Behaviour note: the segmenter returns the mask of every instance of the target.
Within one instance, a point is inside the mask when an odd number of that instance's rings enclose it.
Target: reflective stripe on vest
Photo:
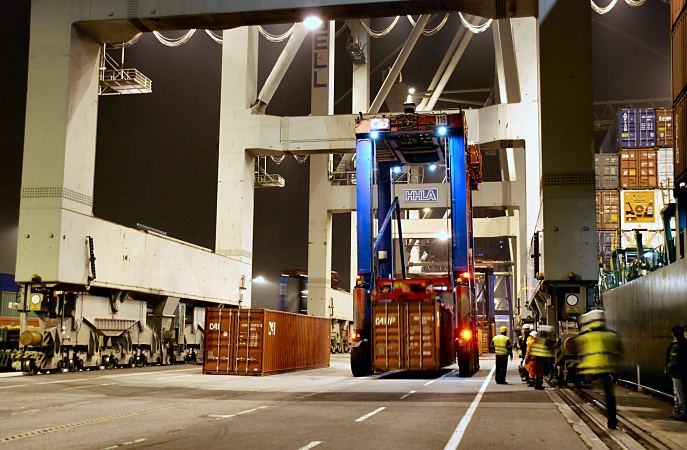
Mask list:
[[[577,372],[581,374],[602,374],[615,373],[618,358],[616,338],[615,333],[608,331],[591,331],[578,336],[575,340],[578,350],[578,354],[580,361],[577,367]]]
[[[537,338],[535,338],[533,343],[531,352],[532,356],[535,356],[545,358],[550,358],[554,357],[553,350],[547,345],[545,340]]]
[[[508,355],[508,351],[507,346],[509,339],[506,335],[496,335],[492,341],[494,345],[496,355]]]

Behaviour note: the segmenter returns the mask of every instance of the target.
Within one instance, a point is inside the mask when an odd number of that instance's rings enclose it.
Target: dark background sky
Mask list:
[[[213,249],[214,245],[215,209],[219,113],[221,46],[199,31],[186,45],[168,49],[148,34],[126,52],[126,66],[138,68],[153,80],[153,94],[100,97],[94,203],[94,213],[100,217],[130,226],[141,223],[167,231],[169,235]],[[602,17],[593,13],[593,65],[595,101],[670,97],[670,54],[668,5],[658,0],[650,0],[641,8],[631,8],[621,1],[612,12]],[[0,175],[0,272],[12,272],[19,199],[28,53],[29,7],[28,0],[4,0],[0,38],[0,80],[3,90],[0,117],[1,152]],[[300,164],[288,157],[281,165],[269,168],[287,178],[285,189],[258,189],[255,196],[254,275],[265,275],[271,283],[254,291],[256,304],[276,305],[276,285],[281,269],[307,268],[308,163]],[[266,112],[277,115],[309,115],[309,87],[310,43],[307,39]],[[474,36],[448,88],[490,88],[494,77],[493,41],[491,31]],[[402,73],[410,86],[425,88],[459,24],[454,16],[443,30],[434,36],[421,38]],[[411,28],[403,18],[388,37],[372,40],[371,67],[380,66],[372,75],[373,96],[381,84],[383,70],[392,63],[378,64],[398,47]],[[337,41],[336,113],[350,112],[350,60],[344,49],[345,33]],[[260,84],[263,83],[283,46],[260,39]],[[334,224],[343,236],[335,249],[334,270],[348,274],[344,248],[348,244],[345,217]],[[389,20],[373,21],[374,28],[382,28]],[[274,32],[286,27],[274,26]]]

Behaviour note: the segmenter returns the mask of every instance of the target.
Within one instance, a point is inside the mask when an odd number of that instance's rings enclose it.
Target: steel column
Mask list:
[[[448,157],[449,167],[449,180],[451,200],[451,218],[452,244],[452,268],[454,277],[458,278],[462,272],[469,270],[469,242],[471,238],[468,234],[468,209],[466,189],[468,189],[466,175],[465,138],[462,130],[449,137],[449,153]]]
[[[392,201],[392,178],[391,173],[392,167],[392,163],[380,163],[378,168],[377,183],[377,207],[378,227],[379,239],[378,254],[381,252],[386,252],[386,258],[379,258],[378,273],[378,279],[391,278],[393,274],[393,253],[392,226],[388,226],[382,230],[383,223],[382,222],[387,216],[391,207]],[[373,259],[379,255],[372,255]]]
[[[356,145],[356,200],[357,230],[357,243],[358,275],[362,276],[365,282],[370,283],[372,274],[372,256],[371,252],[372,246],[373,202],[372,200],[373,182],[373,163],[374,153],[372,140],[368,139],[358,139]]]

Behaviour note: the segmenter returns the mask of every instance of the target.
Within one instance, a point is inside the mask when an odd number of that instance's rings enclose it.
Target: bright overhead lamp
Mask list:
[[[266,283],[266,278],[265,280],[264,276],[260,275],[260,276],[255,277],[252,281],[257,284],[262,284]]]
[[[439,126],[437,129],[437,134],[440,136],[445,136],[447,133],[447,127],[445,126]]]
[[[449,236],[449,234],[447,231],[444,231],[437,233],[436,238],[440,240],[448,240]]]
[[[430,164],[429,167],[429,171],[433,171],[432,172],[436,170],[437,169],[437,165],[435,164]]]
[[[415,94],[416,91],[414,87],[410,87],[408,90],[408,94]]]
[[[316,16],[307,16],[303,21],[303,23],[307,29],[312,30],[313,30],[317,29],[321,27],[323,23],[323,20]]]
[[[379,136],[379,132],[375,130],[372,130],[369,135],[371,139],[376,140]]]
[[[402,166],[394,166],[393,168],[393,172],[396,174],[400,174],[402,170],[401,167]]]

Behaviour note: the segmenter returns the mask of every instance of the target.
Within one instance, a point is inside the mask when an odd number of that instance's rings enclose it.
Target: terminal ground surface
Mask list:
[[[493,379],[493,356],[482,358],[480,371],[471,378],[459,378],[454,369],[428,374],[394,373],[361,378],[351,377],[347,355],[335,355],[329,368],[260,377],[248,377],[203,375],[199,366],[176,366],[0,378],[0,393],[3,399],[0,415],[0,449],[34,449],[57,448],[82,449],[148,448],[171,449],[213,448],[270,449],[428,449],[459,448],[540,449],[563,448],[571,450],[604,447],[549,387],[544,391],[535,391],[522,384],[517,374],[517,362],[510,362],[507,385],[496,385]],[[672,448],[680,448],[679,435],[687,436],[687,424],[671,422],[666,416],[670,405],[652,398],[638,406],[635,394],[631,411],[636,414],[644,410],[656,416],[648,422],[668,429],[678,441]]]

